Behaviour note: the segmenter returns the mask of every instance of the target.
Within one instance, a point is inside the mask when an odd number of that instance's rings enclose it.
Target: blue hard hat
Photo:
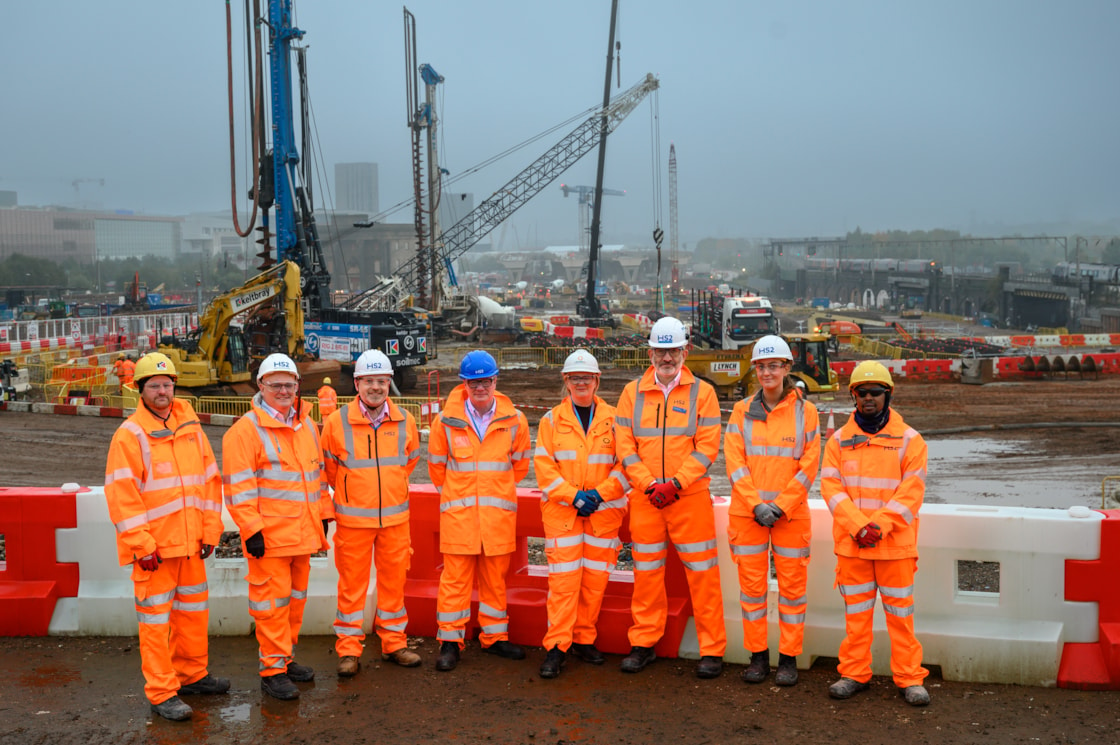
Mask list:
[[[459,377],[463,380],[473,380],[494,377],[498,375],[499,370],[496,362],[492,355],[482,350],[475,350],[466,354],[460,363]]]

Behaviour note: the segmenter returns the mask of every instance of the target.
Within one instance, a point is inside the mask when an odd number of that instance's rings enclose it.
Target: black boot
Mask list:
[[[546,679],[557,678],[566,660],[566,653],[562,651],[557,647],[554,647],[548,651],[545,659],[540,666],[539,673],[540,677]]]
[[[798,680],[798,673],[796,657],[780,653],[777,671],[775,677],[775,683],[779,686],[792,686],[796,684]]]
[[[445,641],[441,643],[440,651],[436,661],[436,669],[439,671],[451,671],[456,667],[460,659],[460,651],[457,642]]]
[[[569,651],[575,656],[584,662],[595,665],[602,665],[605,661],[605,657],[601,651],[596,648],[594,644],[587,644],[573,643]]]
[[[623,672],[632,673],[636,673],[642,670],[656,658],[655,652],[653,647],[649,647],[633,646],[629,655],[622,660],[620,667]]]
[[[744,682],[751,683],[759,683],[764,682],[770,673],[769,654],[768,649],[758,652],[753,652],[750,665],[741,673],[741,677]]]
[[[261,677],[261,687],[264,692],[273,697],[282,700],[291,700],[298,699],[300,695],[300,691],[291,680],[287,674],[280,674],[275,676]]]

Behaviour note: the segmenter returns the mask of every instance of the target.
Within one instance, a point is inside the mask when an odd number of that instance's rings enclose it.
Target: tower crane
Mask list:
[[[589,246],[586,239],[589,229],[589,215],[595,191],[595,186],[577,186],[561,184],[561,189],[565,198],[574,193],[578,195],[579,225],[579,244],[581,253]],[[626,190],[603,188],[602,195],[626,196]]]

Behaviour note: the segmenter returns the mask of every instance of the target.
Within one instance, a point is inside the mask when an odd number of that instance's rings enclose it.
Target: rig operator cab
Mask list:
[[[770,301],[766,297],[752,296],[736,296],[705,292],[698,298],[694,332],[710,347],[726,350],[736,350],[751,346],[755,340],[769,334],[780,334],[780,326]]]

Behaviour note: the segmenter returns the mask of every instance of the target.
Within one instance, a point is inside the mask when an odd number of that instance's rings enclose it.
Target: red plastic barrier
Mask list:
[[[1071,335],[1062,335],[1059,337],[1061,346],[1065,347],[1078,346],[1085,346],[1085,340],[1084,335],[1078,334]]]
[[[855,368],[857,361],[835,361],[830,363],[830,368],[835,371],[839,376],[850,377]]]
[[[1058,677],[1058,687],[1086,690],[1120,690],[1120,595],[1115,588],[1115,579],[1120,569],[1120,510],[1103,511],[1105,518],[1101,523],[1101,539],[1100,558],[1093,560],[1067,560],[1065,576],[1066,600],[1082,602],[1096,602],[1098,606],[1099,640],[1095,643],[1066,643],[1063,648]]]
[[[1021,374],[1021,365],[1026,358],[1021,356],[1015,357],[1001,357],[996,359],[995,368],[997,377],[1002,378],[1014,378]]]
[[[75,496],[54,488],[0,488],[0,533],[5,536],[6,561],[0,564],[0,636],[46,636],[58,597],[77,597],[80,570],[77,563],[60,564],[57,560],[55,529],[77,527]]]
[[[518,493],[517,542],[507,579],[507,607],[510,641],[520,644],[539,647],[547,629],[547,566],[529,566],[528,538],[545,536],[540,511],[541,492],[537,489],[519,488]],[[434,637],[437,631],[436,606],[439,579],[442,568],[442,555],[439,549],[439,498],[433,485],[413,485],[410,489],[410,527],[413,555],[405,591],[405,600],[409,615],[409,634]],[[631,646],[626,634],[632,622],[630,609],[633,586],[632,582],[613,579],[608,583],[599,619],[596,645],[604,652],[622,654],[629,652]],[[656,647],[657,654],[666,657],[678,656],[685,627],[692,611],[684,568],[675,552],[670,551],[666,567],[668,617],[665,634]],[[472,621],[466,636],[478,636],[477,617],[478,596],[476,589],[472,594]],[[624,525],[621,540],[629,542],[628,528]]]
[[[904,375],[909,380],[916,380],[937,381],[950,380],[952,376],[951,365],[951,360],[909,360],[904,363]]]
[[[1110,334],[1110,344],[1115,345],[1120,345],[1120,334]]]
[[[1035,336],[1011,336],[1010,340],[1012,347],[1031,347],[1035,346]]]

